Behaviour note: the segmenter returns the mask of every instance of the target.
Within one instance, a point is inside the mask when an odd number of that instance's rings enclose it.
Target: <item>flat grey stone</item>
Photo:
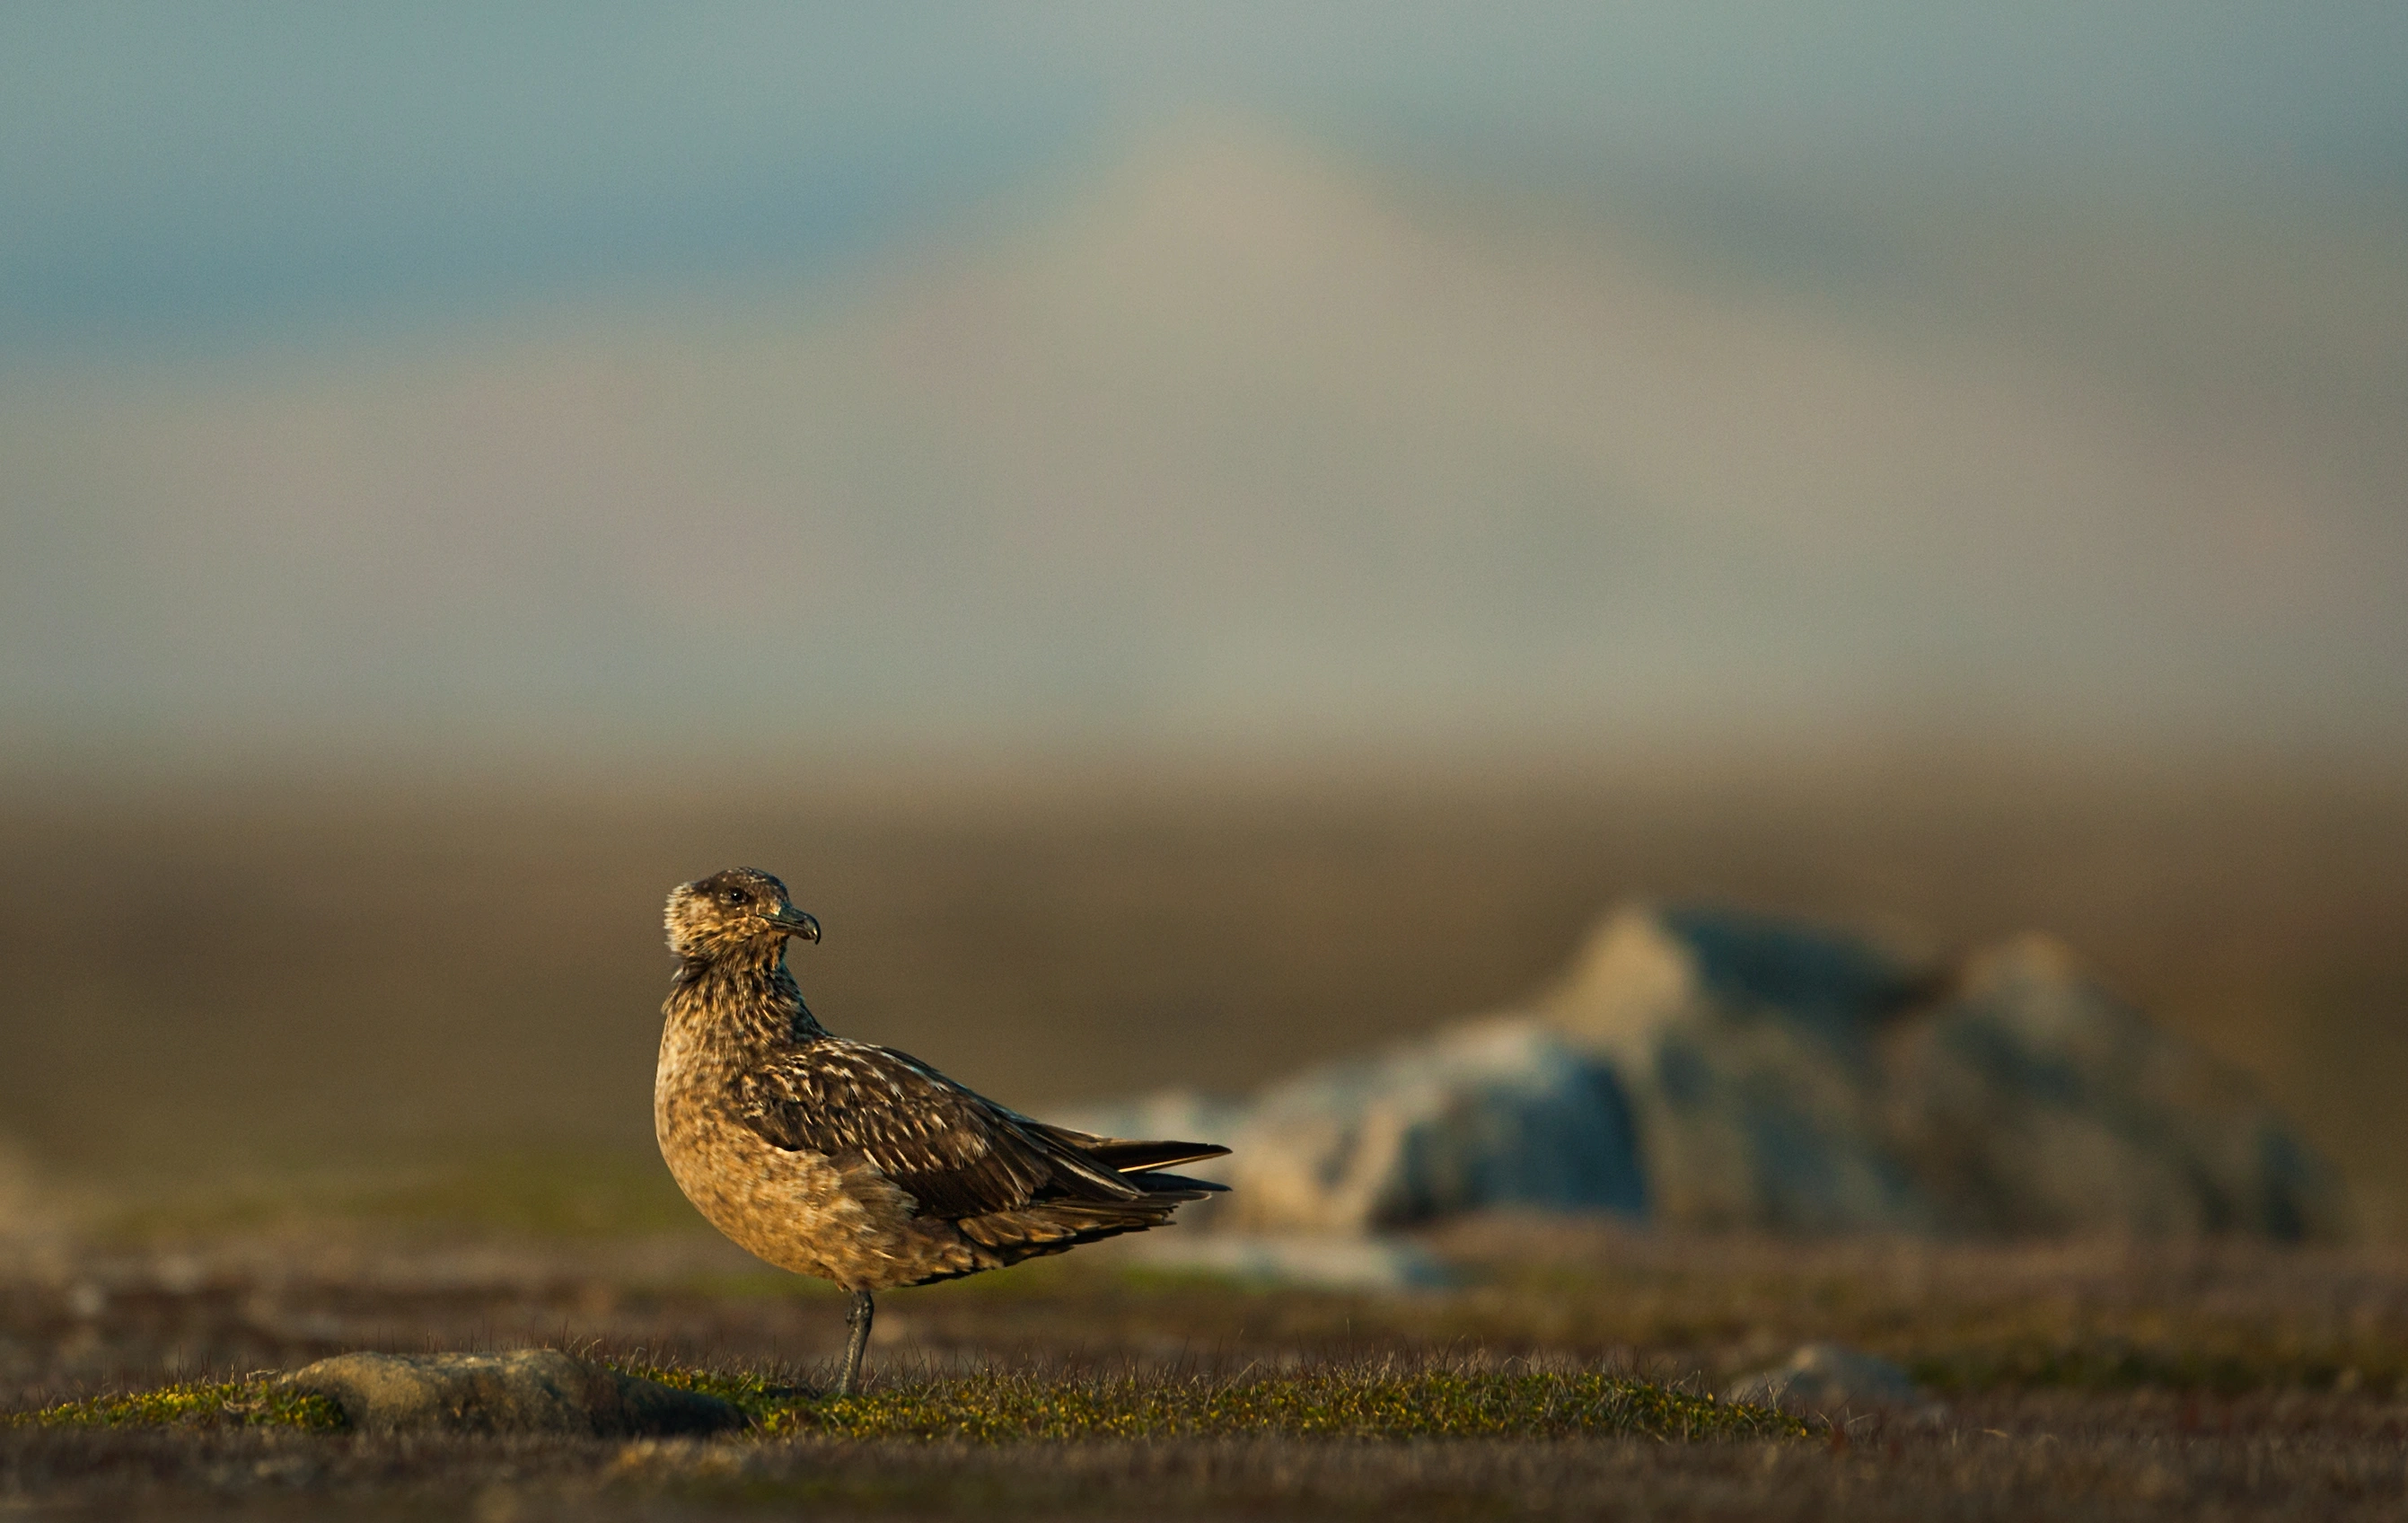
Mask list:
[[[1452,1280],[1444,1265],[1426,1250],[1408,1241],[1394,1238],[1311,1235],[1268,1236],[1230,1232],[1148,1234],[1133,1241],[1125,1251],[1130,1259],[1154,1269],[1205,1273],[1258,1285],[1296,1285],[1336,1289],[1389,1291],[1443,1286]]]
[[[1892,1405],[1919,1402],[1920,1391],[1904,1370],[1887,1359],[1837,1343],[1816,1343],[1799,1346],[1786,1364],[1742,1378],[1725,1393],[1728,1400],[1768,1404],[1784,1403],[1813,1405],[1847,1401]]]
[[[284,1378],[286,1386],[334,1400],[353,1430],[382,1432],[436,1430],[502,1433],[552,1433],[622,1436],[705,1433],[744,1426],[741,1411],[719,1398],[667,1387],[554,1350],[526,1349],[490,1354],[401,1355],[355,1352],[321,1360]]]

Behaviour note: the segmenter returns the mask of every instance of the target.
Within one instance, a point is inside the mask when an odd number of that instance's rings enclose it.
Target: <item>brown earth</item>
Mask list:
[[[67,1430],[0,1426],[0,1503],[54,1516],[665,1517],[817,1515],[956,1517],[1035,1510],[1083,1516],[1540,1516],[1727,1518],[2380,1518],[2408,1505],[2408,1263],[2391,1249],[2286,1250],[2243,1244],[2010,1246],[1672,1238],[1578,1223],[1503,1220],[1468,1223],[1432,1243],[1463,1276],[1457,1287],[1400,1295],[1262,1289],[1144,1273],[1103,1252],[882,1299],[873,1381],[983,1369],[1213,1373],[1375,1358],[1609,1365],[1710,1386],[1773,1361],[1800,1339],[1841,1339],[1904,1361],[1933,1399],[1906,1408],[1836,1408],[1820,1437],[1807,1442],[1170,1440],[969,1444],[801,1439],[634,1444],[564,1439],[360,1436],[190,1429]],[[755,1266],[705,1237],[570,1242],[320,1231],[19,1249],[0,1279],[0,1409],[102,1389],[297,1363],[339,1349],[553,1345],[824,1379],[842,1336],[840,1298]]]
[[[2038,927],[2062,933],[2142,1006],[2254,1073],[2360,1187],[2380,1234],[2408,1198],[2408,1125],[2393,1096],[2408,1048],[2408,782],[2373,769],[2010,762],[1943,751],[1845,763],[1500,769],[1304,777],[1198,771],[949,774],[812,769],[738,754],[673,781],[421,785],[323,778],[141,788],[18,779],[0,798],[0,1134],[87,1178],[274,1182],[320,1166],[486,1163],[496,1149],[643,1182],[649,1212],[674,1213],[649,1154],[649,1076],[666,967],[656,914],[669,884],[737,862],[780,871],[828,931],[797,963],[813,1005],[833,1027],[910,1050],[988,1092],[1028,1109],[1177,1082],[1228,1088],[1517,998],[1555,975],[1599,910],[1627,893],[1711,898],[1857,925],[1932,951]]]

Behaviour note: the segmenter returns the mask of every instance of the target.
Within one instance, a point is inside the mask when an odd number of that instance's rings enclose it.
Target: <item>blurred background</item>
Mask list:
[[[20,7],[0,17],[0,1142],[38,1171],[163,1198],[293,1202],[320,1188],[511,1218],[688,1223],[651,1149],[648,1099],[669,885],[740,861],[780,872],[828,928],[799,971],[831,1027],[907,1048],[1024,1109],[1179,1082],[1226,1090],[1526,995],[1622,894],[1709,899],[1834,921],[1926,953],[2046,927],[2153,1014],[2248,1072],[2344,1170],[2377,1236],[2408,1217],[2408,9],[2355,4],[1942,7],[1821,4],[835,7]]]

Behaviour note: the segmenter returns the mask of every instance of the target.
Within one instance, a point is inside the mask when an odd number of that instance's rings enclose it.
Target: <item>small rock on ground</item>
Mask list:
[[[1199,1272],[1260,1284],[1306,1286],[1332,1289],[1387,1291],[1443,1286],[1453,1279],[1445,1266],[1426,1250],[1404,1239],[1332,1235],[1258,1235],[1236,1233],[1171,1233],[1136,1238],[1125,1252],[1136,1261],[1156,1269]]]
[[[1725,1392],[1727,1400],[1772,1404],[1816,1407],[1850,1402],[1892,1406],[1924,1403],[1919,1390],[1905,1370],[1887,1359],[1838,1343],[1817,1343],[1801,1345],[1784,1365],[1741,1378]]]
[[[355,1352],[321,1360],[284,1378],[289,1387],[334,1400],[354,1430],[384,1432],[434,1430],[487,1432],[531,1432],[632,1436],[706,1433],[739,1427],[747,1421],[739,1409],[716,1397],[679,1389],[553,1350],[527,1349],[488,1354],[400,1355]]]

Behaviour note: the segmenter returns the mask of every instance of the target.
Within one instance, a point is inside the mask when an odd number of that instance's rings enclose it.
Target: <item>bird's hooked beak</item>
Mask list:
[[[791,937],[799,937],[815,943],[821,941],[821,927],[812,915],[788,906],[764,917],[770,925]]]

